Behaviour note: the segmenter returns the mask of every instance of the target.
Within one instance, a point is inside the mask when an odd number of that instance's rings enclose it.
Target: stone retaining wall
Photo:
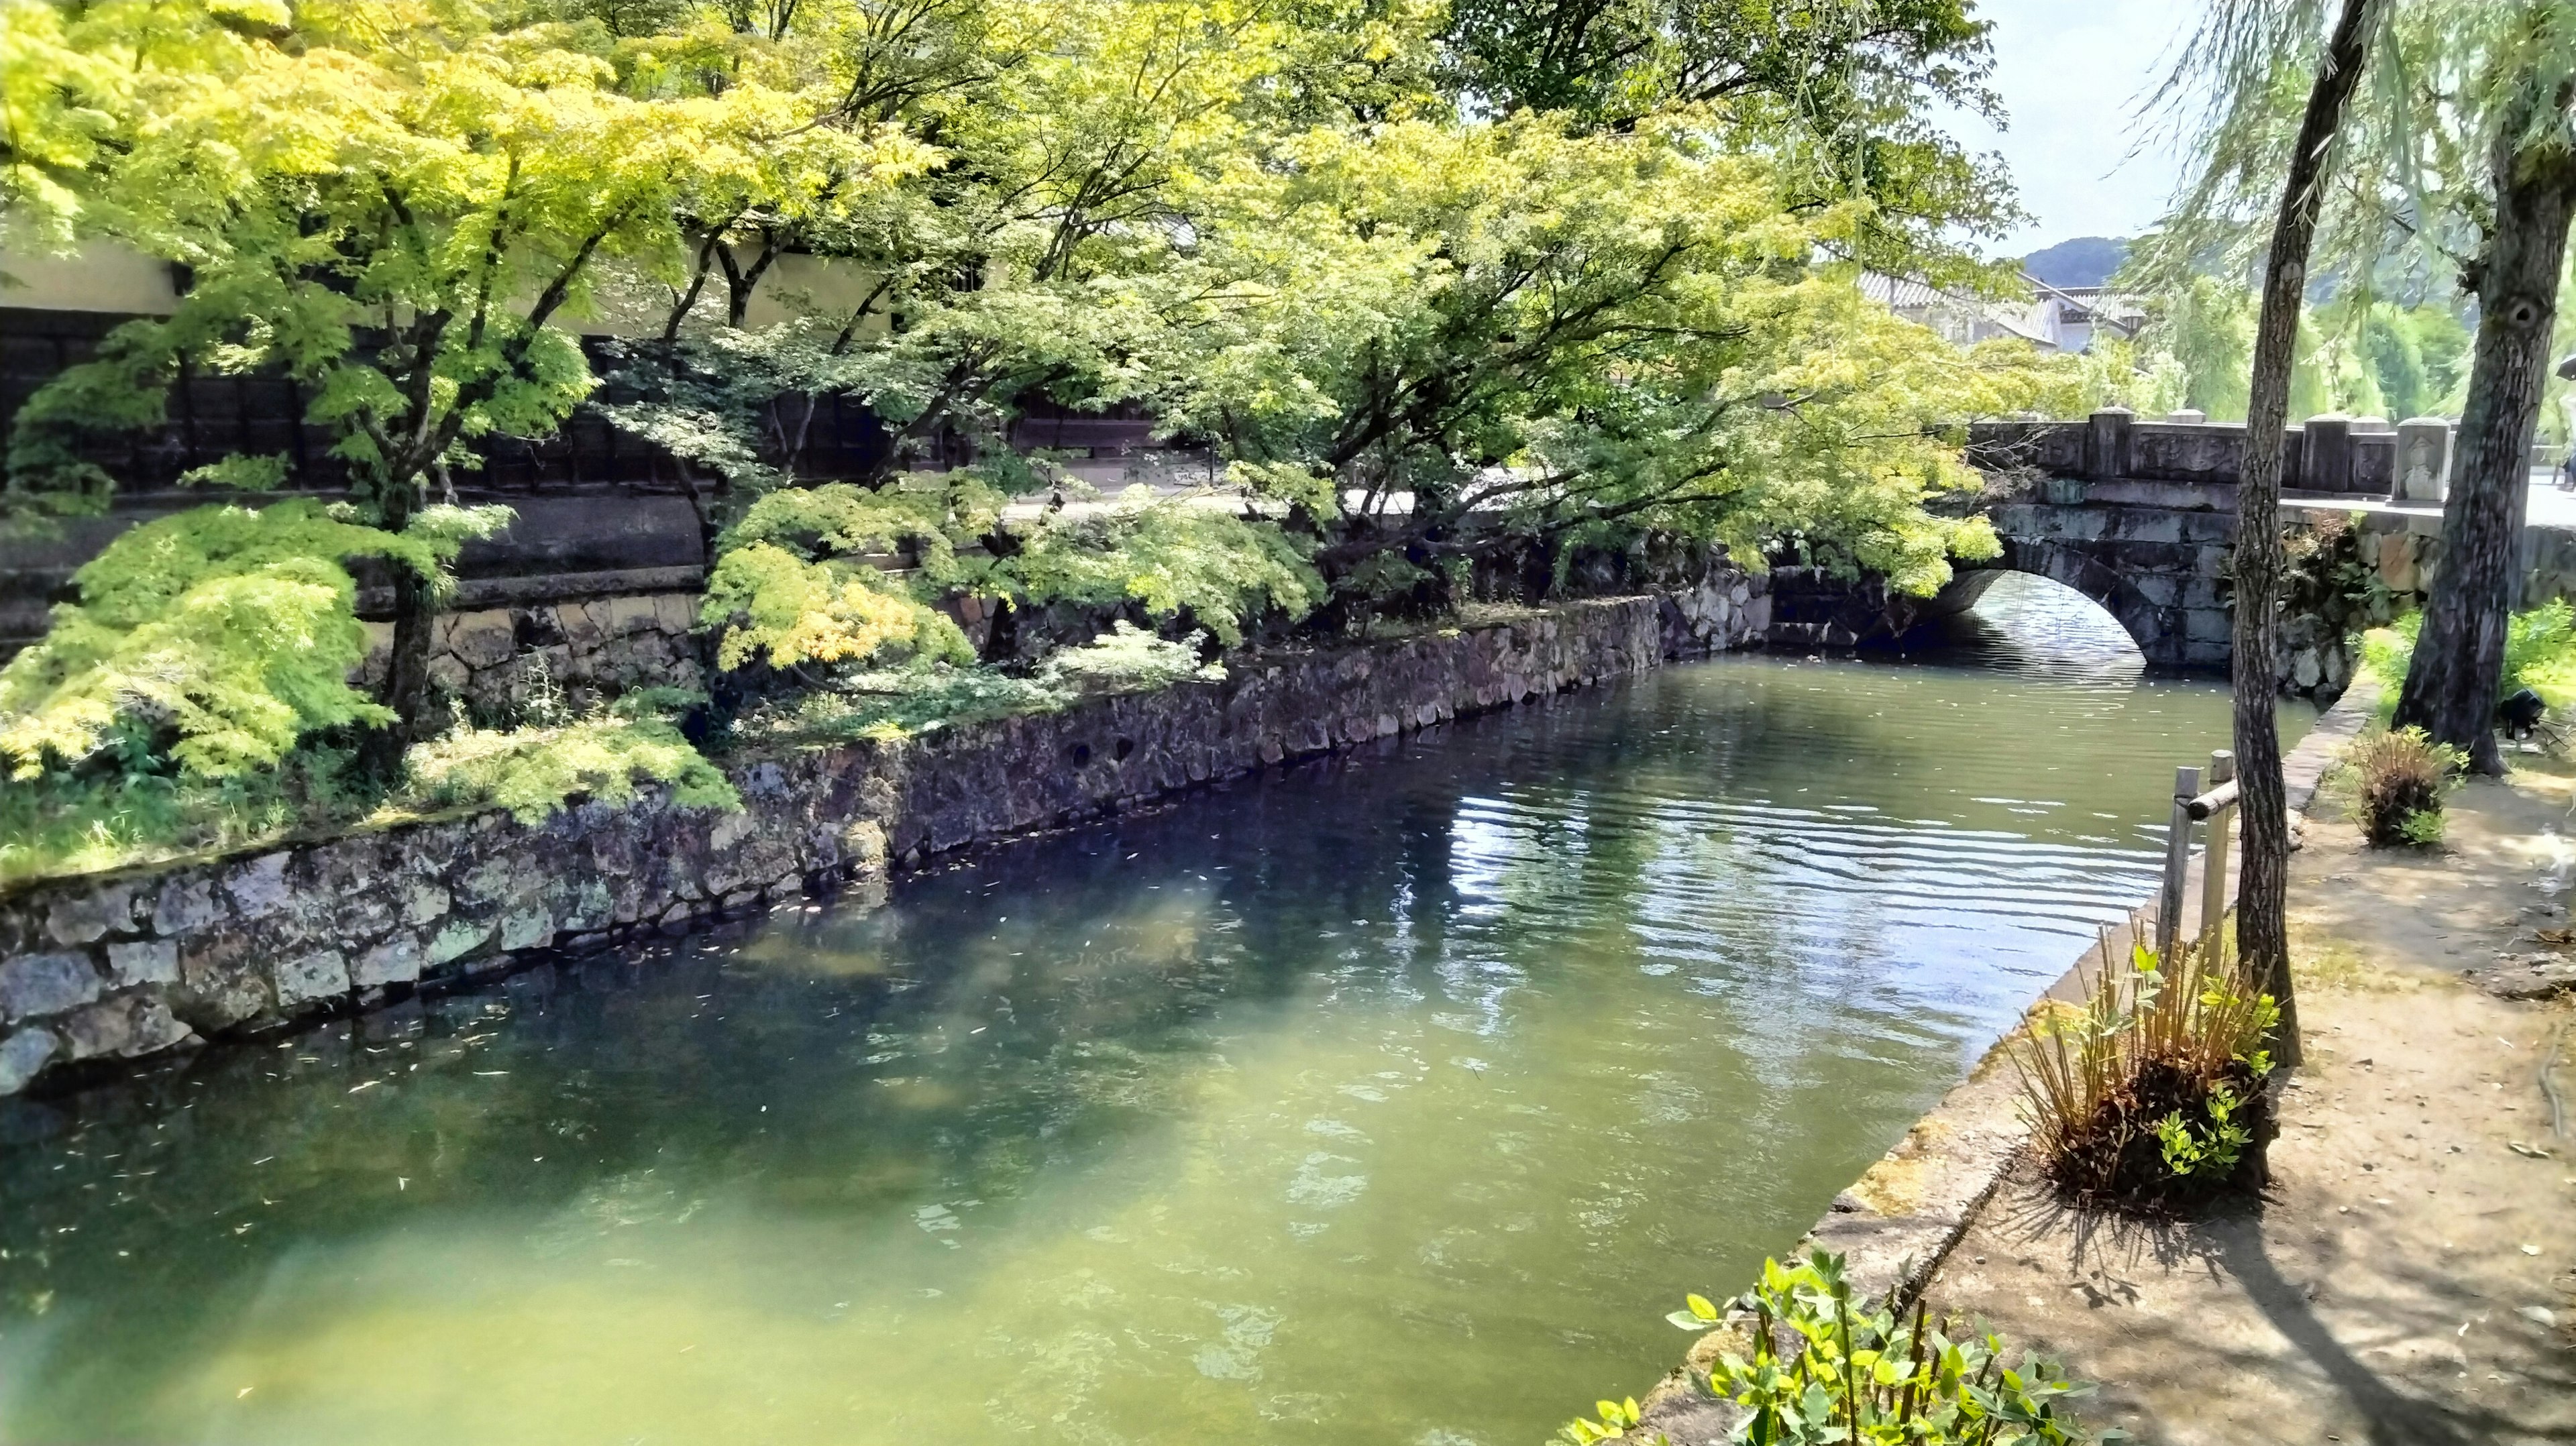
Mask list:
[[[522,717],[536,691],[552,687],[563,705],[578,711],[633,690],[657,686],[703,690],[707,682],[697,637],[692,632],[701,601],[699,593],[668,591],[555,601],[446,613],[433,623],[429,671],[433,686],[458,701],[469,717],[493,724]],[[356,680],[373,689],[381,680],[391,642],[391,625],[367,622],[372,649]]]
[[[146,1057],[220,1034],[273,1027],[322,1011],[376,1004],[430,981],[496,972],[539,950],[588,948],[848,883],[880,889],[889,872],[945,850],[1084,820],[1178,789],[1654,667],[1667,659],[1757,643],[1769,622],[1765,580],[1725,572],[1678,592],[1567,604],[1510,621],[1349,649],[1285,651],[1236,657],[1227,682],[1098,699],[1061,712],[948,729],[893,743],[859,743],[742,760],[729,770],[746,803],[740,812],[685,811],[652,794],[628,806],[579,805],[531,827],[498,812],[426,822],[189,864],[41,884],[0,896],[0,1095],[70,1065]]]

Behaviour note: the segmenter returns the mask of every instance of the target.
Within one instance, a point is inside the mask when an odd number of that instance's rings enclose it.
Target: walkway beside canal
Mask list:
[[[1932,1307],[1979,1319],[2102,1385],[2085,1418],[2170,1446],[2303,1442],[2429,1445],[2576,1441],[2576,1138],[2555,1130],[2541,1072],[2555,1049],[2559,1100],[2576,1107],[2576,1008],[2496,998],[2464,975],[2554,947],[2540,931],[2567,929],[2576,779],[2559,769],[2473,783],[2452,798],[2449,846],[2438,855],[2365,848],[2331,797],[2320,799],[2293,864],[2291,905],[2309,1061],[2289,1089],[2263,1201],[2199,1224],[2148,1226],[2069,1214],[2022,1169],[1984,1206],[1929,1285]]]

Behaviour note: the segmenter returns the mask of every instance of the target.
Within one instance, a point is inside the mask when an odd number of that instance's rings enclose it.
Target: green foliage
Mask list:
[[[2499,700],[2527,687],[2554,709],[2576,706],[2576,607],[2563,599],[2555,599],[2509,618],[2498,695]],[[2384,707],[2391,707],[2411,663],[2422,620],[2419,612],[2410,612],[2362,636],[2362,668],[2382,686]]]
[[[756,660],[784,670],[806,663],[862,663],[885,655],[909,655],[962,662],[972,659],[971,649],[953,621],[916,599],[904,585],[866,562],[807,561],[774,544],[759,541],[724,553],[709,575],[701,626],[720,630],[718,667],[737,670]]]
[[[1578,1418],[1560,1430],[1559,1439],[1575,1446],[1591,1446],[1599,1441],[1627,1439],[1629,1431],[1640,1424],[1640,1408],[1634,1397],[1616,1401],[1604,1399],[1596,1403],[1594,1418]],[[1660,1445],[1665,1439],[1659,1434],[1649,1440]]]
[[[2265,1102],[2261,1092],[2273,1066],[2265,1044],[2280,1022],[2276,1001],[2243,982],[2222,941],[2209,948],[2185,945],[2170,968],[2142,943],[2133,947],[2126,970],[2113,970],[2106,935],[2104,973],[2089,982],[2082,1006],[2047,1001],[2032,1011],[2007,1048],[2021,1076],[2023,1103],[2045,1171],[2061,1188],[2086,1201],[2154,1211],[2189,1204],[2232,1182]]]
[[[1015,715],[1057,711],[1087,696],[1155,690],[1187,682],[1214,683],[1227,677],[1222,664],[1200,663],[1201,634],[1179,642],[1166,641],[1122,621],[1087,645],[1055,652],[1026,677],[989,666],[957,666],[945,661],[919,661],[903,667],[842,674],[826,687],[766,704],[735,724],[735,736],[746,741],[793,743],[862,738],[888,740],[967,723]]]
[[[1139,487],[1114,507],[1053,512],[1032,527],[1013,530],[1011,555],[956,575],[971,590],[1032,608],[1059,601],[1108,608],[1132,603],[1157,620],[1185,618],[1231,647],[1243,641],[1245,622],[1266,613],[1292,621],[1312,610],[1325,588],[1308,560],[1309,546],[1266,519],[1248,519],[1192,499],[1161,502]]]
[[[2432,741],[2421,728],[2376,731],[2353,743],[2342,762],[2354,781],[2354,816],[2369,842],[2381,845],[2438,843],[2442,832],[2441,813],[2443,798],[2468,760],[2460,750]]]
[[[1241,477],[1287,480],[1292,501],[1327,527],[1318,559],[1333,576],[1382,556],[1443,574],[1447,560],[1535,535],[1582,546],[1654,531],[1720,541],[1748,561],[1792,538],[1838,565],[1881,571],[1907,591],[1938,590],[1952,555],[1983,556],[1996,544],[1982,522],[1934,515],[1929,500],[1976,486],[1948,429],[1968,418],[2074,406],[2073,377],[2014,343],[1963,351],[1863,300],[1853,270],[1815,262],[1850,242],[1866,207],[1793,208],[1773,162],[1709,143],[1709,113],[1670,113],[1615,134],[1573,133],[1559,118],[1525,114],[1488,126],[1389,125],[1363,137],[1315,133],[1296,142],[1293,167],[1235,166],[1205,193],[1197,263],[1228,282],[1191,303],[1192,326],[1161,410],[1174,424],[1209,435]]]
[[[48,635],[0,668],[0,757],[17,780],[100,762],[129,773],[156,772],[166,763],[191,776],[226,777],[277,765],[307,734],[390,717],[347,682],[367,648],[354,612],[355,585],[342,564],[351,557],[373,556],[436,579],[465,536],[493,530],[507,510],[434,510],[399,535],[348,521],[346,512],[294,500],[257,510],[228,506],[196,509],[132,527],[74,575],[78,601],[58,606]]]
[[[738,65],[714,93],[667,94],[596,28],[528,22],[511,7],[456,0],[288,7],[271,0],[178,0],[178,4],[64,7],[37,37],[99,64],[62,70],[42,173],[13,164],[11,193],[32,195],[70,231],[112,238],[192,270],[173,316],[122,327],[100,356],[51,382],[18,416],[8,462],[13,491],[41,506],[97,508],[110,482],[79,450],[86,432],[153,422],[180,359],[217,372],[278,368],[299,381],[382,522],[403,526],[433,473],[467,460],[480,437],[548,433],[593,386],[577,344],[548,321],[590,305],[598,270],[615,267],[636,278],[676,274],[689,200],[710,189],[775,184],[782,174],[830,174],[836,189],[859,195],[927,166],[934,153],[900,131],[810,124],[837,81]],[[251,464],[228,463],[216,478],[239,481]]]
[[[2203,1119],[2190,1120],[2179,1107],[2155,1125],[2165,1165],[2177,1177],[2223,1181],[2232,1177],[2253,1137],[2248,1125],[2238,1117],[2243,1103],[2227,1084],[2213,1086],[2203,1102]]]
[[[669,784],[671,801],[680,807],[738,809],[742,802],[730,782],[669,723],[658,718],[602,714],[555,726],[497,730],[462,728],[409,751],[403,803],[421,811],[461,808],[504,807],[523,823],[534,823],[575,802],[623,803],[632,800],[642,784]]]
[[[923,601],[911,586],[869,559],[893,562],[897,549],[912,548],[929,570],[954,570],[953,550],[942,526],[949,499],[836,484],[812,489],[782,489],[760,497],[724,536],[706,590],[700,626],[720,630],[718,666],[733,671],[756,660],[784,670],[808,663],[860,665],[905,657],[970,662],[973,653],[955,622]]]
[[[1087,695],[1160,690],[1182,682],[1222,682],[1227,675],[1222,663],[1201,662],[1202,633],[1180,641],[1168,641],[1121,620],[1086,646],[1059,650],[1048,657],[1036,672],[1041,683],[1077,695]]]
[[[2087,1431],[2069,1407],[2092,1387],[2069,1380],[2055,1364],[2026,1353],[2018,1367],[2006,1364],[2005,1343],[1994,1334],[1953,1336],[1954,1321],[1933,1325],[1919,1303],[1910,1322],[1887,1304],[1855,1300],[1842,1257],[1819,1250],[1792,1267],[1767,1259],[1759,1285],[1733,1302],[1737,1321],[1749,1327],[1749,1351],[1725,1350],[1707,1378],[1710,1391],[1747,1412],[1730,1439],[1751,1446],[1819,1446],[1825,1443],[1955,1443],[1959,1446],[2041,1446],[2126,1439],[2118,1430]],[[1723,1322],[1718,1310],[1696,1295],[1671,1320],[1686,1329],[1703,1332]]]
[[[1455,0],[1446,41],[1467,106],[1490,111],[1559,111],[1586,127],[1623,128],[1674,105],[1720,104],[1731,131],[1794,162],[1797,194],[1820,205],[1867,198],[1873,220],[1856,239],[1868,264],[1903,274],[1975,275],[1950,231],[1993,237],[2019,217],[2009,185],[1934,122],[1944,112],[1969,112],[2000,120],[2000,106],[1985,82],[1991,68],[1990,22],[1977,19],[1961,0],[1798,0],[1757,6],[1693,4],[1682,0],[1535,0]]]
[[[107,870],[213,850],[226,850],[266,843],[298,831],[331,828],[361,820],[375,807],[379,791],[355,768],[346,750],[306,745],[277,766],[219,777],[149,772],[66,773],[59,770],[0,788],[0,883]]]

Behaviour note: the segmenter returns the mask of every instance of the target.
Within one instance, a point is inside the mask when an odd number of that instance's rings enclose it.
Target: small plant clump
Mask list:
[[[2354,815],[2366,838],[2373,844],[2428,846],[2441,841],[2443,797],[2467,759],[2456,749],[2434,742],[2419,728],[2375,732],[2356,743],[2346,761],[2355,780]]]
[[[2075,1446],[2126,1439],[2117,1430],[2088,1431],[2068,1406],[2093,1388],[2068,1379],[2056,1364],[2026,1352],[2018,1367],[2007,1364],[2005,1341],[1993,1334],[1960,1333],[1954,1320],[1933,1323],[1919,1301],[1909,1321],[1893,1301],[1855,1301],[1843,1257],[1819,1250],[1792,1267],[1769,1259],[1757,1286],[1732,1302],[1735,1320],[1748,1326],[1750,1354],[1725,1350],[1705,1378],[1710,1391],[1745,1413],[1729,1439],[1750,1446],[1821,1446],[1825,1443],[1942,1443],[1946,1446]],[[1578,1446],[1622,1436],[1639,1422],[1636,1404],[1601,1402],[1601,1420],[1573,1422],[1559,1437]],[[1705,1297],[1694,1295],[1668,1319],[1685,1330],[1706,1331],[1730,1319]]]
[[[2152,949],[2135,946],[2126,972],[2104,971],[2081,1006],[2056,1003],[2039,1006],[2011,1047],[2043,1167],[2058,1188],[2082,1202],[2161,1214],[2203,1202],[2236,1183],[2268,1118],[2271,1060],[2265,1043],[2280,1022],[2276,1002],[2244,984],[2222,949],[2183,947],[2169,969]]]
[[[672,802],[681,807],[739,809],[741,798],[725,776],[663,718],[601,712],[553,725],[488,730],[465,727],[409,751],[405,802],[424,811],[469,807],[506,807],[520,823],[536,823],[569,804],[586,800],[619,803],[631,800],[644,783],[670,784]]]

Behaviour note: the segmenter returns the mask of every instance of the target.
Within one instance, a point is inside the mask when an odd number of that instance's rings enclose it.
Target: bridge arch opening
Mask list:
[[[1960,574],[1927,608],[1928,624],[1942,643],[2007,667],[2106,679],[2133,679],[2144,672],[2148,661],[2128,626],[2109,608],[2080,589],[2036,573],[1996,567]]]

